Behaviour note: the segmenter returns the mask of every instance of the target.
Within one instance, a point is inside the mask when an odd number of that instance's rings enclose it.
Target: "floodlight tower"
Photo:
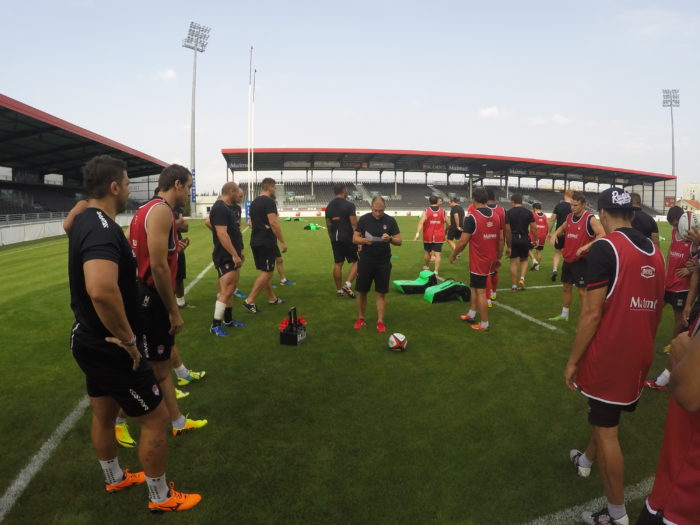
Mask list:
[[[672,175],[675,176],[675,151],[674,130],[673,111],[673,107],[679,107],[680,104],[679,89],[662,89],[663,96],[662,107],[670,107],[671,125],[672,151]]]
[[[191,125],[191,138],[190,167],[192,174],[192,179],[191,202],[196,203],[195,162],[195,103],[196,81],[197,53],[203,53],[206,49],[211,28],[194,22],[190,22],[188,33],[182,44],[183,47],[193,50],[194,56],[192,94]]]

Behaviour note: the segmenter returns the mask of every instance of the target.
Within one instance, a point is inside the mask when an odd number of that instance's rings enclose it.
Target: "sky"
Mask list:
[[[698,182],[700,126],[700,1],[571,1],[387,1],[201,1],[0,0],[2,61],[0,92],[13,98],[160,159],[189,165],[193,51],[181,47],[191,20],[212,27],[207,51],[197,57],[196,160],[198,190],[207,191],[220,187],[227,174],[221,148],[246,147],[249,50],[253,45],[256,73],[255,146],[411,149],[527,157],[671,173],[671,129],[669,109],[661,106],[662,88],[680,89],[680,107],[674,110],[678,194],[686,183]]]

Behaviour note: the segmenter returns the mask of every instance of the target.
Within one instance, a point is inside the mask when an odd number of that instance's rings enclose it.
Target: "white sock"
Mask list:
[[[176,295],[176,301],[178,306],[185,306],[186,302],[185,301],[184,295],[183,297],[177,297]]]
[[[593,462],[586,456],[585,451],[578,459],[578,465],[585,468],[591,468]]]
[[[115,420],[115,425],[120,425],[126,422],[126,418],[120,417],[118,416]]]
[[[468,317],[473,318],[476,316],[476,310],[471,310],[471,308],[468,312]]]
[[[352,287],[352,283],[350,281],[346,281],[345,284],[346,287],[350,288]]]
[[[178,367],[173,369],[178,377],[183,379],[187,377],[189,374],[189,370],[184,366],[186,365],[182,364]]]
[[[655,381],[658,385],[663,386],[667,386],[670,380],[670,373],[668,369],[664,369],[664,371],[659,375]]]
[[[625,504],[620,505],[616,505],[612,504],[608,501],[607,506],[608,511],[608,515],[614,520],[618,520],[623,517],[627,514]]]
[[[99,461],[101,467],[104,475],[105,483],[109,484],[113,484],[121,482],[125,477],[124,473],[120,467],[118,457],[106,461],[100,460]]]
[[[154,503],[161,503],[167,500],[169,491],[165,473],[160,476],[155,478],[147,477],[146,478],[150,501]]]
[[[217,300],[215,303],[214,318],[215,320],[220,321],[223,319],[224,313],[226,308],[226,304],[223,302]]]
[[[568,318],[569,314],[569,308],[564,307],[562,308],[561,317]]]
[[[186,419],[184,415],[182,415],[177,419],[173,421],[172,422],[172,427],[177,430],[183,428],[186,424]]]
[[[524,278],[526,277],[522,276],[521,275],[520,280],[524,281],[526,279]]]
[[[481,321],[480,323],[481,327],[485,329],[489,327],[489,322],[487,321]]]
[[[344,291],[342,289],[338,289],[337,292],[339,294],[344,294]]]

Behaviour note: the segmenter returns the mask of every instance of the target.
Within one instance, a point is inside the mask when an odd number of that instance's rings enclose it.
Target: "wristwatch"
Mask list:
[[[135,334],[134,334],[130,340],[126,341],[120,340],[120,343],[125,346],[136,346],[137,338]]]

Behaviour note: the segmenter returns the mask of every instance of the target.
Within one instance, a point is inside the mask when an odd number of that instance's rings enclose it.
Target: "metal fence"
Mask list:
[[[6,225],[23,223],[34,222],[38,222],[64,219],[68,214],[68,212],[42,212],[40,213],[12,214],[0,214],[0,227]]]

